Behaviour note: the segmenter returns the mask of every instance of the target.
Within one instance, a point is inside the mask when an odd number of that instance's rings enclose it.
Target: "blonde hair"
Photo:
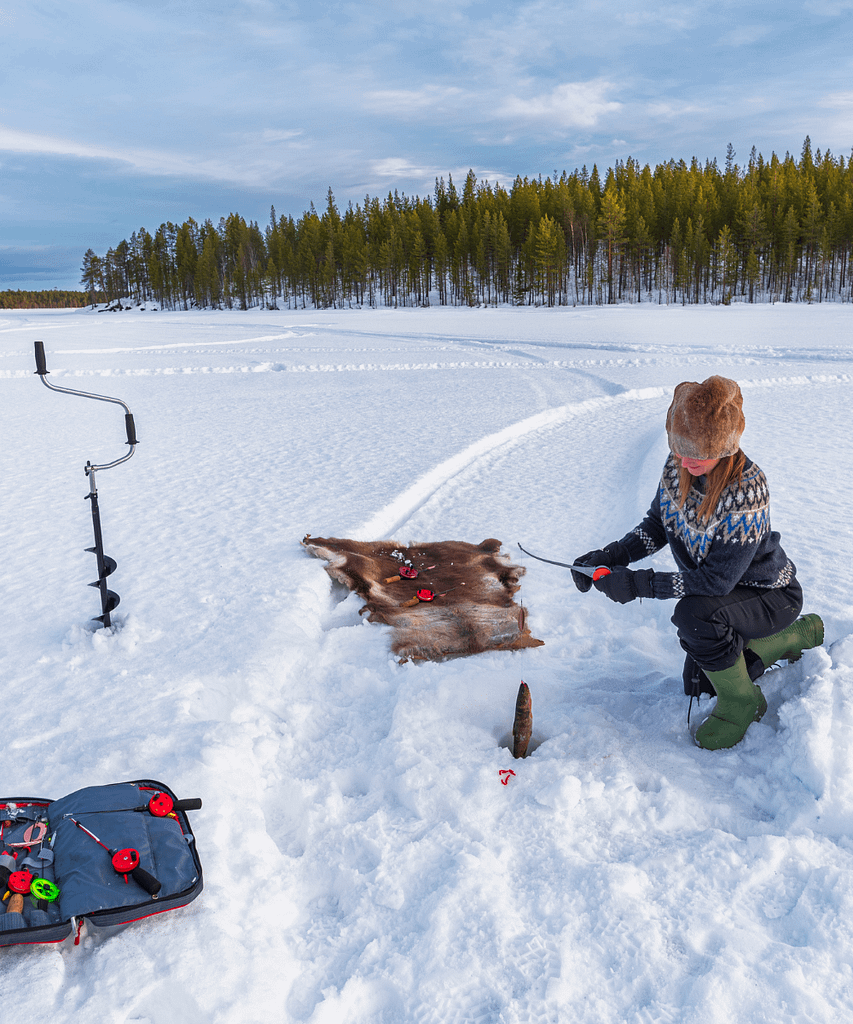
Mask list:
[[[734,480],[741,481],[747,458],[739,448],[734,454],[720,459],[718,463],[706,476],[706,487],[704,496],[697,511],[697,518],[700,523],[709,521],[725,488]],[[684,466],[679,465],[679,509],[683,508],[695,478]]]

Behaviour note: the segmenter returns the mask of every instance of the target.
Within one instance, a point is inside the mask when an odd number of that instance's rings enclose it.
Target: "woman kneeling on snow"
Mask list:
[[[823,621],[813,614],[798,618],[804,600],[794,566],[781,547],[779,533],[770,530],[769,489],[764,474],[738,447],[745,424],[740,388],[735,381],[714,375],[702,383],[686,382],[678,384],[665,420],[670,450],[652,506],[643,521],[619,541],[580,556],[575,563],[590,566],[606,565],[612,572],[593,581],[588,576],[572,573],[577,588],[586,593],[592,584],[614,602],[626,603],[638,598],[678,599],[672,619],[687,656],[684,669],[684,692],[691,696],[706,692],[718,695],[714,711],[695,733],[696,744],[707,749],[730,748],[740,741],[751,723],[760,719],[768,707],[756,680],[776,660],[800,658],[802,651],[823,643]],[[624,568],[668,545],[680,571],[672,573]]]

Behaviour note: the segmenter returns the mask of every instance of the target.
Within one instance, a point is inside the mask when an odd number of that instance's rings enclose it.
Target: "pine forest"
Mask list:
[[[411,198],[396,192],[339,210],[330,187],[323,212],[312,207],[297,220],[272,212],[265,229],[235,213],[214,222],[164,223],[152,234],[144,227],[100,257],[90,248],[84,258],[82,283],[93,298],[160,303],[163,308],[338,308],[354,306],[491,305],[506,304],[548,306],[642,302],[666,303],[853,301],[850,260],[853,237],[853,161],[812,150],[807,137],[799,159],[757,156],[754,147],[745,167],[737,165],[731,144],[722,170],[715,161],[669,161],[652,169],[628,158],[601,176],[597,167],[533,180],[517,177],[509,189],[480,179],[470,170],[460,193],[452,180],[437,179],[432,198]]]
[[[0,309],[66,308],[78,308],[86,306],[91,300],[91,293],[55,289],[34,291],[17,289],[13,290],[0,291]],[[105,296],[96,292],[95,297],[96,301],[104,301]]]

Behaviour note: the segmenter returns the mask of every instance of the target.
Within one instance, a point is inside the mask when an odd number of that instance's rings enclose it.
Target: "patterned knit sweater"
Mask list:
[[[769,509],[769,491],[765,475],[758,466],[747,459],[741,482],[734,481],[724,490],[710,519],[704,523],[698,522],[697,511],[704,495],[704,476],[695,480],[683,509],[678,507],[679,470],[677,461],[671,453],[665,464],[656,496],[644,520],[621,540],[634,562],[653,554],[668,544],[680,571],[673,573],[655,572],[653,585],[655,598],[681,598],[688,595],[727,595],[737,585],[779,589],[790,583],[795,575],[795,567],[781,547],[779,533],[771,531]]]

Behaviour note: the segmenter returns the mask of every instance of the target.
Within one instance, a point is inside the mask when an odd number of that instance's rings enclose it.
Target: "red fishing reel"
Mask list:
[[[410,566],[403,565],[398,571],[400,576],[410,579],[414,579],[419,575],[418,570]]]
[[[172,798],[167,794],[163,792],[158,792],[149,800],[148,807],[149,812],[155,817],[165,817],[173,812],[174,802]]]
[[[428,602],[433,601],[436,595],[432,590],[424,588],[425,589],[419,589],[416,593],[418,600],[424,602]]]
[[[12,893],[24,895],[29,893],[34,878],[33,874],[25,870],[11,872],[7,883],[9,891]]]
[[[111,859],[113,867],[117,873],[124,875],[131,874],[140,864],[140,856],[138,851],[132,848],[126,848],[113,852]]]

